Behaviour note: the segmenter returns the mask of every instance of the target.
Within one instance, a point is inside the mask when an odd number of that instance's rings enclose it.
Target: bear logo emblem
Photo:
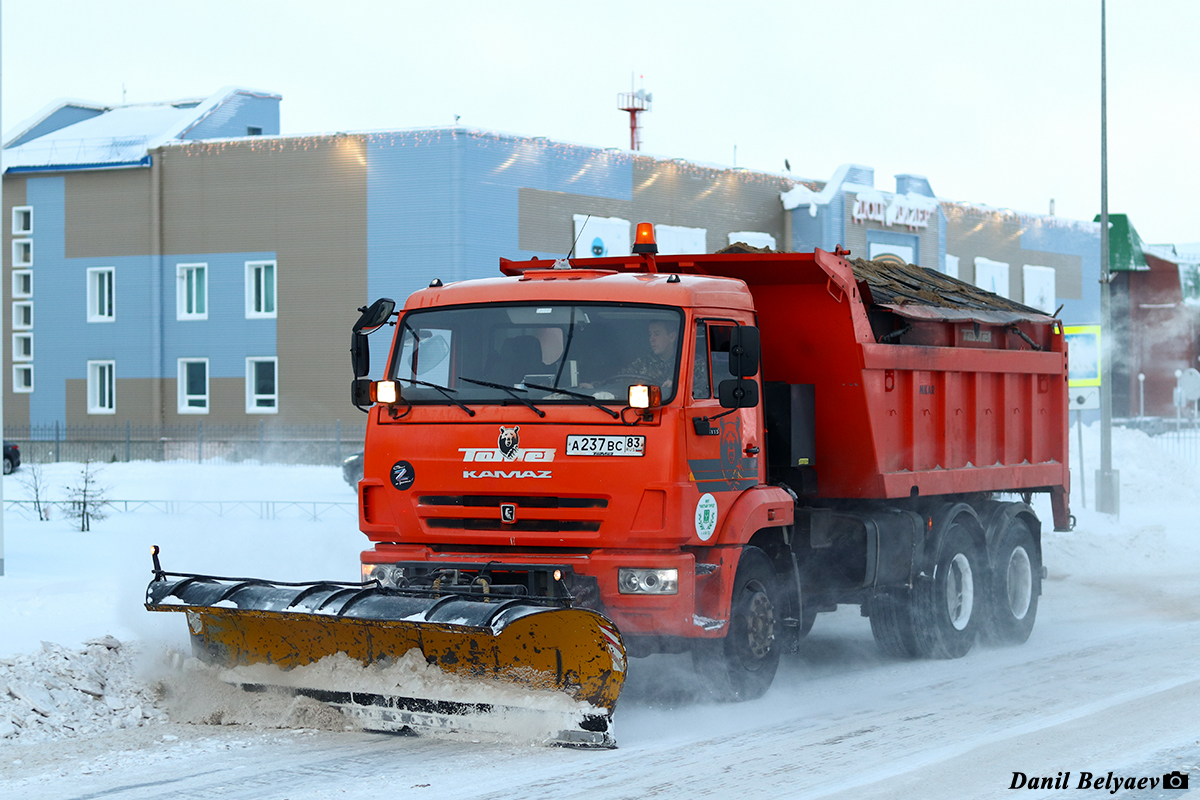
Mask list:
[[[519,454],[519,425],[510,427],[500,426],[498,440],[498,449],[505,460],[511,461],[516,460]]]

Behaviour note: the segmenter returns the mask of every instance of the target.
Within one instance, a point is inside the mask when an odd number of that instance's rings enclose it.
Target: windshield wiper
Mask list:
[[[498,383],[466,378],[462,376],[458,376],[460,380],[473,384],[502,390],[506,392],[513,398],[517,400],[535,412],[541,417],[545,417],[545,412],[538,408],[531,402],[517,394],[518,391],[526,391]]]
[[[620,414],[612,410],[590,395],[573,391],[563,388],[559,388],[526,382],[524,385],[527,387],[554,393],[559,393],[583,400],[587,403],[604,411],[615,419],[620,418]]]
[[[441,386],[433,383],[407,378],[396,378],[396,380],[401,381],[415,385],[431,388],[440,392],[445,398],[465,411],[471,417],[475,416],[476,412],[450,395],[451,392],[455,392],[456,390]]]

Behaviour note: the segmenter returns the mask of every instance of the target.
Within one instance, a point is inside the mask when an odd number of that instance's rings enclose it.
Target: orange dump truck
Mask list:
[[[374,545],[361,555],[364,589],[440,602],[551,608],[594,612],[595,653],[555,667],[560,686],[603,672],[614,703],[626,648],[631,655],[688,651],[718,694],[732,698],[758,697],[769,688],[781,653],[808,631],[816,614],[847,603],[861,606],[883,651],[902,656],[961,657],[980,635],[1002,642],[1023,642],[1034,624],[1042,578],[1040,522],[1029,505],[1032,493],[1049,493],[1056,529],[1068,529],[1067,364],[1063,327],[1054,318],[923,268],[847,260],[844,253],[729,253],[656,256],[651,228],[640,226],[633,254],[622,258],[501,261],[501,277],[428,287],[413,294],[398,313],[387,300],[366,309],[353,334],[354,399],[369,415],[360,501],[360,527]],[[365,335],[392,325],[395,333],[382,379],[370,379]],[[498,672],[521,660],[517,644],[494,651]],[[412,622],[454,632],[454,617]]]

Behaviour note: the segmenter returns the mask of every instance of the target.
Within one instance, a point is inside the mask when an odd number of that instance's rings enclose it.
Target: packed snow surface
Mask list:
[[[142,463],[105,465],[100,477],[110,499],[182,502],[113,513],[83,534],[59,514],[40,521],[23,505],[5,513],[5,574],[0,584],[0,796],[26,798],[376,798],[384,788],[404,796],[589,798],[730,796],[751,791],[779,797],[1006,797],[1017,774],[1052,778],[1069,772],[1072,791],[1085,772],[1111,784],[1104,797],[1188,797],[1186,792],[1150,794],[1112,784],[1117,776],[1157,776],[1178,770],[1200,781],[1200,523],[1200,469],[1143,434],[1115,428],[1112,457],[1121,477],[1121,518],[1095,514],[1093,476],[1099,462],[1098,426],[1084,428],[1081,461],[1076,428],[1071,430],[1074,532],[1052,532],[1048,503],[1037,497],[1047,575],[1033,635],[1023,647],[977,648],[960,660],[896,661],[880,657],[855,607],[820,615],[798,654],[785,656],[774,685],[762,700],[730,705],[712,704],[684,655],[633,660],[617,714],[618,751],[600,752],[538,747],[521,719],[497,738],[413,739],[363,733],[351,719],[304,698],[243,694],[225,680],[231,676],[190,658],[183,614],[146,612],[141,604],[150,573],[149,545],[160,544],[165,569],[293,580],[355,580],[366,539],[357,531],[354,496],[336,468]],[[324,679],[449,691],[453,682],[402,659],[391,674],[329,659],[311,668]],[[82,467],[76,463],[41,466],[51,499],[62,497]],[[5,500],[28,499],[25,465],[4,482]],[[1026,797],[1059,797],[1061,789],[1022,793]],[[244,501],[216,512],[206,501]]]

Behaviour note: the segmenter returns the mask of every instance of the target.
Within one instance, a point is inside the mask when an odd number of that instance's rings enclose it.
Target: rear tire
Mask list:
[[[999,644],[1022,644],[1029,638],[1035,623],[1041,587],[1041,564],[1039,555],[1027,524],[1019,519],[1013,519],[1000,536],[989,584],[989,592],[986,621],[983,630],[985,641]]]
[[[761,697],[770,687],[777,669],[781,650],[782,602],[778,578],[770,560],[763,551],[755,547],[745,547],[739,562],[734,584],[728,633],[724,639],[699,641],[693,651],[693,662],[697,671],[707,682],[714,695],[723,700],[747,700]]]
[[[974,644],[986,604],[983,562],[979,549],[965,527],[956,521],[946,528],[936,545],[932,576],[918,583],[913,606],[916,642],[921,654],[930,658],[959,658],[966,654]]]
[[[7,457],[4,457],[3,462],[3,474],[7,475],[11,474],[14,470],[14,465],[11,459]]]

